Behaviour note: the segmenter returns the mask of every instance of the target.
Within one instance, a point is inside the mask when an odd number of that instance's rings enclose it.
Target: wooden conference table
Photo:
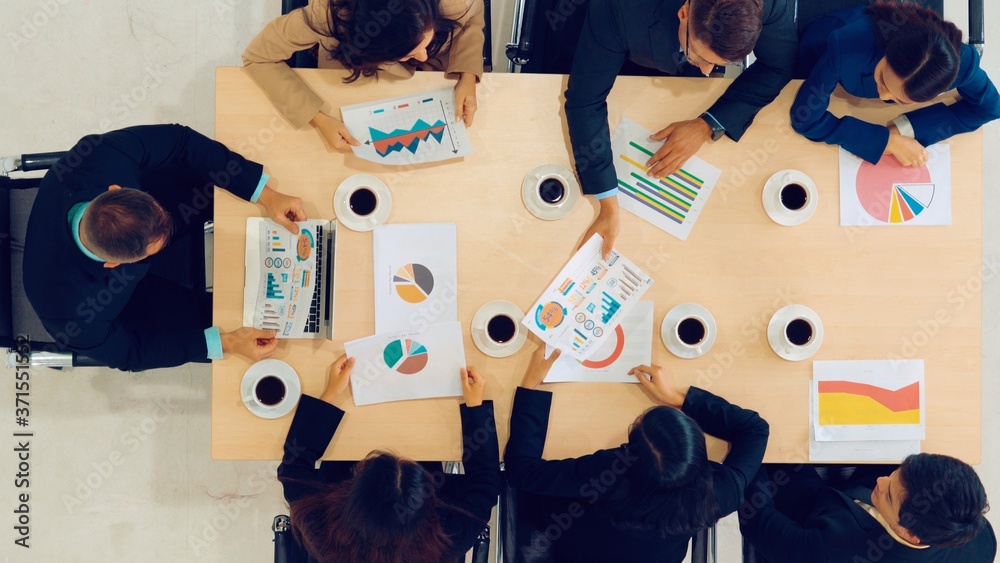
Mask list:
[[[949,227],[839,227],[838,149],[799,138],[790,128],[789,108],[800,83],[793,82],[762,112],[739,144],[727,139],[705,145],[698,154],[724,172],[686,243],[625,212],[616,247],[657,280],[644,298],[655,301],[653,360],[668,369],[678,384],[694,384],[758,412],[771,424],[767,462],[794,462],[808,460],[808,403],[813,361],[791,362],[778,358],[768,346],[764,330],[773,312],[786,304],[799,303],[814,309],[822,319],[826,338],[813,360],[920,358],[925,360],[927,433],[922,451],[945,453],[978,464],[981,453],[982,136],[979,132],[951,139],[953,225]],[[570,215],[554,223],[536,219],[522,206],[520,185],[527,172],[542,163],[571,164],[561,94],[567,85],[565,76],[487,74],[478,89],[479,109],[469,135],[475,152],[462,160],[400,168],[384,166],[328,151],[313,128],[291,129],[241,68],[218,68],[216,80],[216,138],[266,167],[273,188],[303,197],[309,218],[334,218],[332,194],[341,181],[357,172],[378,175],[392,190],[391,222],[455,222],[458,227],[459,319],[463,325],[467,361],[488,376],[487,398],[493,399],[502,449],[506,440],[512,396],[536,345],[530,340],[517,355],[497,360],[479,353],[469,334],[472,316],[483,303],[504,298],[525,309],[533,303],[576,248],[596,209],[588,198],[578,202]],[[356,408],[349,398],[341,402],[349,412],[326,453],[326,459],[360,459],[376,447],[421,460],[456,460],[462,458],[458,398],[389,403]],[[273,357],[289,363],[300,375],[304,392],[317,397],[325,387],[329,363],[344,350],[342,342],[374,334],[371,235],[340,228],[334,342],[283,341]],[[637,385],[566,383],[542,386],[554,393],[545,457],[576,456],[623,443],[629,423],[652,403]],[[279,459],[292,414],[277,420],[257,419],[240,402],[239,383],[250,362],[233,355],[213,363],[212,452],[215,459]],[[621,77],[609,99],[611,124],[624,115],[652,130],[700,114],[725,90],[729,80]],[[239,327],[242,319],[245,220],[262,210],[218,189],[215,212],[215,322],[227,331]],[[791,229],[771,222],[761,205],[761,188],[771,174],[786,167],[804,171],[817,183],[821,197],[814,217]],[[658,337],[660,321],[670,308],[688,300],[706,305],[719,325],[714,348],[697,360],[680,360],[669,354]],[[335,107],[453,85],[438,73],[421,73],[406,81],[379,80],[342,85],[337,71],[304,70],[302,77]],[[884,123],[899,111],[878,101],[850,101],[842,95],[834,100],[832,111]],[[726,443],[710,440],[711,457],[721,459]]]

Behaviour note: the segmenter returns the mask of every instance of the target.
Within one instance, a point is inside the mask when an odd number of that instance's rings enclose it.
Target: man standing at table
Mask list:
[[[793,0],[591,0],[571,70],[565,106],[574,158],[584,194],[598,198],[601,210],[583,240],[598,232],[605,238],[604,255],[609,253],[620,228],[616,175],[613,163],[606,100],[626,59],[643,67],[653,68],[670,75],[710,74],[716,66],[740,61],[753,50],[757,60],[731,84],[727,91],[702,114],[669,125],[651,137],[665,143],[646,164],[653,176],[664,176],[674,173],[707,141],[727,136],[738,142],[761,108],[774,100],[792,76],[797,50],[797,35]]]
[[[117,369],[135,371],[220,359],[229,351],[257,360],[272,354],[278,344],[274,332],[245,328],[223,333],[212,324],[211,295],[199,288],[192,289],[148,273],[155,256],[172,240],[186,233],[201,235],[205,220],[212,218],[214,186],[218,186],[243,199],[262,204],[271,218],[296,233],[294,222],[306,219],[300,199],[284,195],[267,186],[268,177],[261,167],[185,126],[151,124],[85,137],[47,172],[41,183],[28,222],[24,253],[24,284],[29,301],[58,346],[78,352]]]
[[[777,465],[762,469],[746,489],[744,506],[739,510],[740,530],[757,551],[758,560],[767,563],[799,563],[805,561],[820,563],[862,562],[992,563],[997,550],[996,537],[984,515],[989,508],[983,484],[970,465],[952,457],[925,453],[908,456],[898,467],[880,466],[859,467],[840,488],[828,486],[813,467],[806,465]]]

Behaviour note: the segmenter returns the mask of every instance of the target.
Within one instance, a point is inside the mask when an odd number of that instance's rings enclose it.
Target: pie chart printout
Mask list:
[[[387,366],[404,375],[413,375],[418,373],[426,367],[428,362],[428,351],[423,345],[411,339],[400,339],[389,342],[383,350],[383,358]]]
[[[395,291],[403,301],[414,304],[424,302],[434,289],[434,276],[428,268],[420,264],[414,263],[399,268],[394,275],[392,281]]]
[[[858,199],[865,211],[874,219],[880,222],[896,224],[911,221],[931,206],[934,197],[935,185],[932,181],[930,172],[926,166],[912,167],[904,167],[892,155],[886,155],[875,165],[863,161],[857,173],[856,187]]]

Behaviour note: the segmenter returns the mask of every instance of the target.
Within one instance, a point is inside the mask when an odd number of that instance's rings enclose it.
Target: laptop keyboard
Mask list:
[[[313,281],[313,297],[310,304],[308,317],[305,325],[304,332],[309,333],[318,333],[321,325],[320,304],[320,291],[322,287],[323,274],[324,270],[324,227],[316,225],[316,269]]]

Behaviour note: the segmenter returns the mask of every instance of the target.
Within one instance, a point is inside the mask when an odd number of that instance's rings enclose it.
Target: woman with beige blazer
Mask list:
[[[360,144],[349,132],[343,122],[325,111],[325,101],[309,88],[284,61],[298,51],[317,47],[319,68],[345,68],[353,72],[344,82],[353,82],[359,78],[377,76],[380,72],[406,79],[417,69],[444,71],[449,78],[457,78],[455,89],[456,117],[471,126],[476,108],[476,84],[483,74],[484,16],[483,0],[310,0],[308,5],[273,20],[250,43],[243,54],[244,67],[283,116],[296,128],[308,123],[316,127],[326,141],[340,151]]]

